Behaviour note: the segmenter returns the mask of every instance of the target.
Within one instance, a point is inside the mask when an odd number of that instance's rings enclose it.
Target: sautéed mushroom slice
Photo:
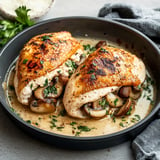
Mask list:
[[[113,114],[112,112],[113,115],[118,117],[121,116],[130,115],[134,112],[136,101],[140,98],[142,90],[143,89],[137,89],[136,87],[126,86],[122,86],[119,90],[118,92],[111,92],[106,95],[106,96],[99,99],[93,102],[88,103],[83,106],[84,110],[88,116],[95,118],[101,118],[105,116],[108,112],[108,111],[112,110]],[[116,109],[113,109],[114,108]]]

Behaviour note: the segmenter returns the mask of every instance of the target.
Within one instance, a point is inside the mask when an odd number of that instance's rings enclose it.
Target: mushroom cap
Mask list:
[[[32,9],[29,12],[29,14],[31,19],[35,19],[39,18],[45,14],[50,8],[53,2],[53,0],[1,0],[0,3],[0,15],[5,18],[11,19],[15,19],[16,15],[15,10],[20,6],[26,6],[27,8],[28,9]]]

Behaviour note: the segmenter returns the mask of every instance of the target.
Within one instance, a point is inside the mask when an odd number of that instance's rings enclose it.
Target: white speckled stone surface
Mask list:
[[[134,160],[134,157],[131,149],[130,148],[130,141],[110,148],[93,151],[79,151],[63,150],[34,139],[25,133],[16,126],[8,117],[2,109],[2,105],[0,108],[0,160],[52,160],[50,159],[59,160],[79,160],[83,159],[92,160]],[[48,13],[39,20],[40,21],[47,19],[58,17],[71,16],[92,16],[96,17],[100,8],[106,3],[111,2],[117,2],[136,3],[140,5],[144,5],[148,7],[160,7],[160,1],[158,0],[100,0],[55,0],[51,8]]]

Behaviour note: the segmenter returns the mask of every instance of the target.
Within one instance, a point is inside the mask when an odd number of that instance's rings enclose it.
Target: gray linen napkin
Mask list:
[[[160,49],[160,8],[153,9],[149,8],[141,8],[135,5],[129,5],[121,3],[107,3],[109,4],[105,4],[104,7],[101,8],[98,15],[100,17],[104,17],[107,19],[111,19],[128,25],[142,32],[151,38],[158,46]]]
[[[141,8],[134,5],[130,5],[119,3],[109,3],[104,5],[100,10],[98,15],[99,17],[103,17],[107,19],[111,19],[128,25],[142,32],[152,39],[157,45],[160,49],[160,9]],[[132,145],[133,150],[135,153],[135,158],[138,160],[160,160],[160,111],[158,116],[159,118],[154,121],[139,135],[133,140]]]

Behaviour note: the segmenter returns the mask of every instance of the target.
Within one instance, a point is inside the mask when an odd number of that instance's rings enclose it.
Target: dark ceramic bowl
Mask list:
[[[20,127],[33,136],[42,140],[60,147],[75,149],[93,149],[104,148],[119,144],[130,139],[135,137],[138,134],[153,120],[156,113],[160,107],[160,89],[160,54],[158,49],[153,42],[141,33],[125,25],[116,22],[104,20],[98,18],[82,17],[69,17],[67,18],[60,18],[48,20],[37,24],[23,31],[16,36],[1,50],[0,57],[0,83],[1,85],[4,80],[6,73],[10,65],[15,59],[18,55],[24,44],[32,37],[39,34],[47,32],[67,31],[71,32],[74,37],[83,37],[87,35],[91,38],[94,38],[110,40],[116,42],[120,45],[124,46],[129,50],[135,50],[140,53],[141,58],[143,59],[147,67],[150,71],[153,76],[156,83],[156,98],[154,107],[150,114],[144,119],[138,123],[131,127],[119,132],[107,135],[91,137],[77,137],[67,136],[51,133],[37,128],[30,125],[22,120],[15,114],[11,111],[6,99],[4,91],[0,84],[0,94],[0,100],[4,108],[9,115]]]

